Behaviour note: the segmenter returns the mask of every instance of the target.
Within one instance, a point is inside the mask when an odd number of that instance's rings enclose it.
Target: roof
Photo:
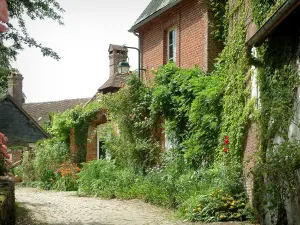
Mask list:
[[[109,78],[98,90],[98,92],[100,92],[107,88],[121,88],[123,83],[125,83],[127,76],[128,75],[122,75],[116,74],[118,75],[114,75],[110,77]]]
[[[9,128],[10,129],[16,125],[17,125],[19,131],[13,130],[14,136],[12,139],[15,140],[13,141],[11,140],[11,143],[14,142],[14,143],[15,144],[19,144],[19,141],[22,144],[19,139],[22,138],[22,137],[18,136],[18,132],[20,133],[21,131],[21,136],[23,135],[23,138],[28,139],[33,139],[38,137],[43,138],[48,138],[50,137],[40,125],[33,119],[31,115],[27,112],[19,105],[18,105],[10,95],[6,95],[4,99],[0,99],[0,102],[5,100],[11,102],[19,111],[20,112],[28,119],[30,127],[32,127],[36,129],[36,130],[40,132],[33,137],[29,138],[27,137],[28,133],[24,132],[24,130],[20,128],[20,122],[15,120],[8,122],[10,123]],[[5,133],[9,134],[9,132],[7,131],[5,131],[5,126],[1,128]],[[34,140],[31,140],[31,142],[36,142],[38,139]],[[9,112],[7,113],[11,113],[15,114],[13,112]],[[28,124],[22,125],[26,126],[27,125],[28,127]],[[17,141],[18,142],[15,142],[14,141]]]
[[[135,22],[133,26],[131,27],[129,31],[132,32],[133,32],[138,28],[152,19],[160,15],[168,9],[174,6],[183,0],[152,0],[146,8],[138,18]]]
[[[41,125],[45,122],[49,121],[49,113],[60,113],[65,111],[78,105],[86,103],[91,98],[79,98],[77,99],[71,99],[56,101],[43,102],[33,103],[29,103],[23,104],[23,108],[28,112],[35,121]]]
[[[283,20],[288,16],[300,5],[300,1],[298,0],[287,0],[264,24],[255,34],[246,41],[246,45],[250,48],[253,46],[259,46],[274,29],[279,25],[280,25]]]

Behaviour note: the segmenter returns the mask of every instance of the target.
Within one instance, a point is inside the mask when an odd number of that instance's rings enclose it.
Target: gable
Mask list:
[[[9,98],[4,98],[0,103],[0,131],[5,134],[8,138],[8,146],[26,145],[29,143],[34,143],[39,140],[47,138],[48,136],[38,124],[23,110],[13,102],[13,100]]]
[[[154,18],[162,13],[168,9],[174,6],[183,0],[152,0],[146,8],[138,18],[132,27],[132,28],[128,31],[133,32],[138,28],[150,20]]]

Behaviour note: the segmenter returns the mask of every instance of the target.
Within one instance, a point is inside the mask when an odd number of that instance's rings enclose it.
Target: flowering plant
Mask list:
[[[58,170],[56,172],[56,178],[55,189],[57,189],[63,191],[72,191],[77,190],[77,177],[78,179],[77,173],[80,172],[80,168],[74,163],[67,162],[60,165]],[[50,181],[54,182],[54,180],[53,178],[49,178],[51,179]]]
[[[8,139],[4,134],[0,132],[0,149],[3,157],[1,157],[1,161],[3,162],[3,168],[6,169],[8,165],[10,168],[12,165],[10,160],[10,156],[7,153],[7,146],[5,145],[8,141]]]
[[[225,144],[223,151],[224,153],[228,153],[229,147],[228,149],[229,141],[229,136],[226,135],[224,138],[224,146]]]

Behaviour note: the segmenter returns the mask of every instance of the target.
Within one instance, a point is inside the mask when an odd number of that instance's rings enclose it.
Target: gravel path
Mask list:
[[[105,200],[97,198],[83,197],[76,196],[74,192],[64,192],[44,191],[33,188],[28,188],[16,187],[16,200],[20,205],[28,210],[34,223],[39,225],[43,224],[60,225],[66,224],[79,225],[85,224],[92,225],[147,225],[170,225],[189,224],[182,222],[171,219],[172,215],[169,211],[158,208],[138,200]],[[24,223],[24,225],[30,225],[32,224]]]

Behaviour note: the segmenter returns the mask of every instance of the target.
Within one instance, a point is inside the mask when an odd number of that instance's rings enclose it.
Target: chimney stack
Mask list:
[[[108,52],[109,52],[109,57],[110,73],[110,77],[114,76],[117,72],[118,74],[117,68],[118,64],[123,60],[126,60],[128,57],[128,50],[125,48],[123,46],[110,44]]]
[[[23,77],[19,72],[17,69],[13,69],[10,74],[8,78],[8,94],[13,98],[15,102],[21,106],[25,102],[23,96],[22,87]]]

